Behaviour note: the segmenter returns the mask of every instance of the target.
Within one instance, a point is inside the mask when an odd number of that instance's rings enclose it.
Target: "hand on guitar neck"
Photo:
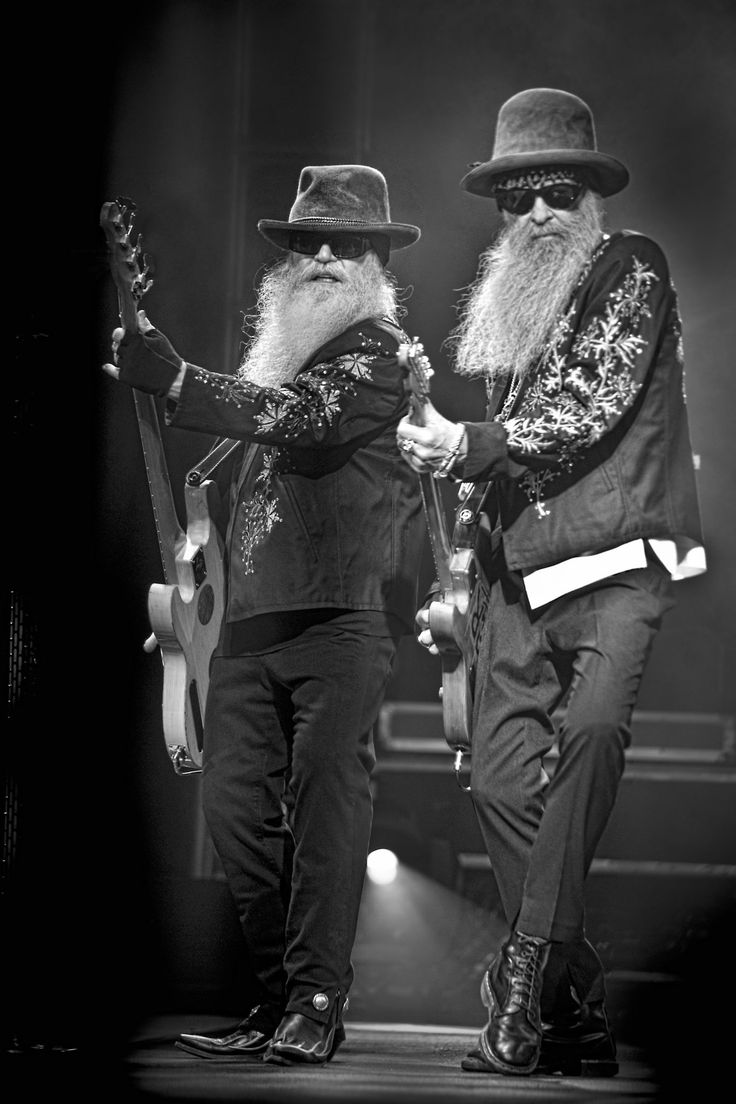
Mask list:
[[[465,426],[447,419],[434,407],[430,399],[430,381],[433,371],[421,343],[415,338],[411,343],[401,345],[398,352],[398,361],[407,374],[407,388],[410,394],[411,410],[397,425],[397,442],[404,458],[411,468],[421,475],[431,474],[437,477],[444,477],[452,465],[462,461],[466,455]]]
[[[405,460],[418,474],[443,472],[443,467],[451,455],[453,463],[460,463],[465,459],[467,448],[465,437],[465,426],[443,417],[427,397],[423,402],[414,402],[412,412],[400,421],[397,428],[397,439]]]
[[[113,363],[106,363],[101,367],[111,377],[147,394],[178,398],[186,365],[167,338],[152,325],[138,305],[154,284],[150,276],[150,258],[143,250],[142,238],[133,234],[136,206],[131,199],[122,197],[102,205],[100,223],[106,239],[110,269],[117,291],[120,325],[114,330],[112,339]]]
[[[143,310],[138,310],[136,316],[137,329],[133,332],[120,326],[113,330],[112,337],[113,363],[104,363],[101,368],[111,377],[145,392],[166,397],[171,400],[178,400],[187,365],[174,348],[169,339],[152,324]]]

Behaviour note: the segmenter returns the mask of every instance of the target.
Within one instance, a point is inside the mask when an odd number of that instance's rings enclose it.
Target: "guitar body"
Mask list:
[[[174,768],[180,774],[201,770],[205,711],[209,682],[210,661],[218,640],[224,612],[226,587],[223,544],[219,532],[211,519],[217,490],[210,480],[198,486],[185,488],[187,519],[186,539],[176,555],[177,584],[154,584],[148,590],[148,612],[152,631],[161,650],[164,673],[162,712],[164,740]]]
[[[446,740],[453,749],[470,753],[471,745],[474,679],[480,636],[487,610],[489,591],[485,578],[472,548],[457,548],[451,556],[449,567],[452,580],[451,587],[443,591],[438,599],[430,603],[428,611],[430,633],[441,655],[443,721]]]

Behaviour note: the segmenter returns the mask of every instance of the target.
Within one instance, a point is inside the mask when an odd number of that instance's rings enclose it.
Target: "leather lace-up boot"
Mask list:
[[[516,931],[507,939],[484,976],[481,988],[481,999],[489,1011],[489,1021],[478,1039],[478,1046],[461,1062],[464,1069],[519,1075],[530,1075],[538,1065],[542,1040],[540,1000],[542,978],[550,947],[550,941]]]
[[[563,1017],[557,1016],[553,1022],[542,1024],[542,1044],[537,1072],[558,1073],[569,1076],[610,1077],[617,1075],[619,1069],[614,1038],[610,1028],[603,999],[586,1003],[578,1002],[576,1010]]]
[[[553,943],[545,970],[541,995],[542,1037],[541,1054],[537,1072],[560,1073],[568,1076],[611,1077],[618,1072],[615,1040],[606,1014],[604,969],[596,950],[586,938],[567,943]]]

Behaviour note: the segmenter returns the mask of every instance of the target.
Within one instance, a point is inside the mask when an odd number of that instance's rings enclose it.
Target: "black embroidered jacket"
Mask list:
[[[579,554],[604,550],[635,538],[670,538],[700,545],[702,533],[684,390],[682,338],[677,298],[662,249],[648,237],[628,231],[606,236],[586,267],[537,365],[529,372],[503,422],[499,418],[507,386],[502,380],[492,389],[484,423],[469,423],[467,461],[452,473],[468,481],[494,480],[496,495],[490,507],[498,510],[507,564],[513,571],[553,564]]]
[[[331,607],[384,611],[399,617],[408,633],[413,631],[418,567],[425,534],[418,478],[401,460],[395,437],[397,421],[408,411],[408,396],[396,355],[399,342],[408,340],[402,330],[383,320],[365,319],[319,349],[292,381],[274,390],[190,366],[169,424],[260,444],[253,465],[240,464],[233,481],[226,543],[228,558],[228,600],[226,618],[231,622],[270,612]]]

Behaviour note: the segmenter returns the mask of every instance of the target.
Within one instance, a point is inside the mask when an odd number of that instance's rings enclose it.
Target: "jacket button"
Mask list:
[[[329,999],[325,993],[316,993],[312,999],[312,1003],[315,1009],[322,1012],[328,1008],[329,1004]]]

